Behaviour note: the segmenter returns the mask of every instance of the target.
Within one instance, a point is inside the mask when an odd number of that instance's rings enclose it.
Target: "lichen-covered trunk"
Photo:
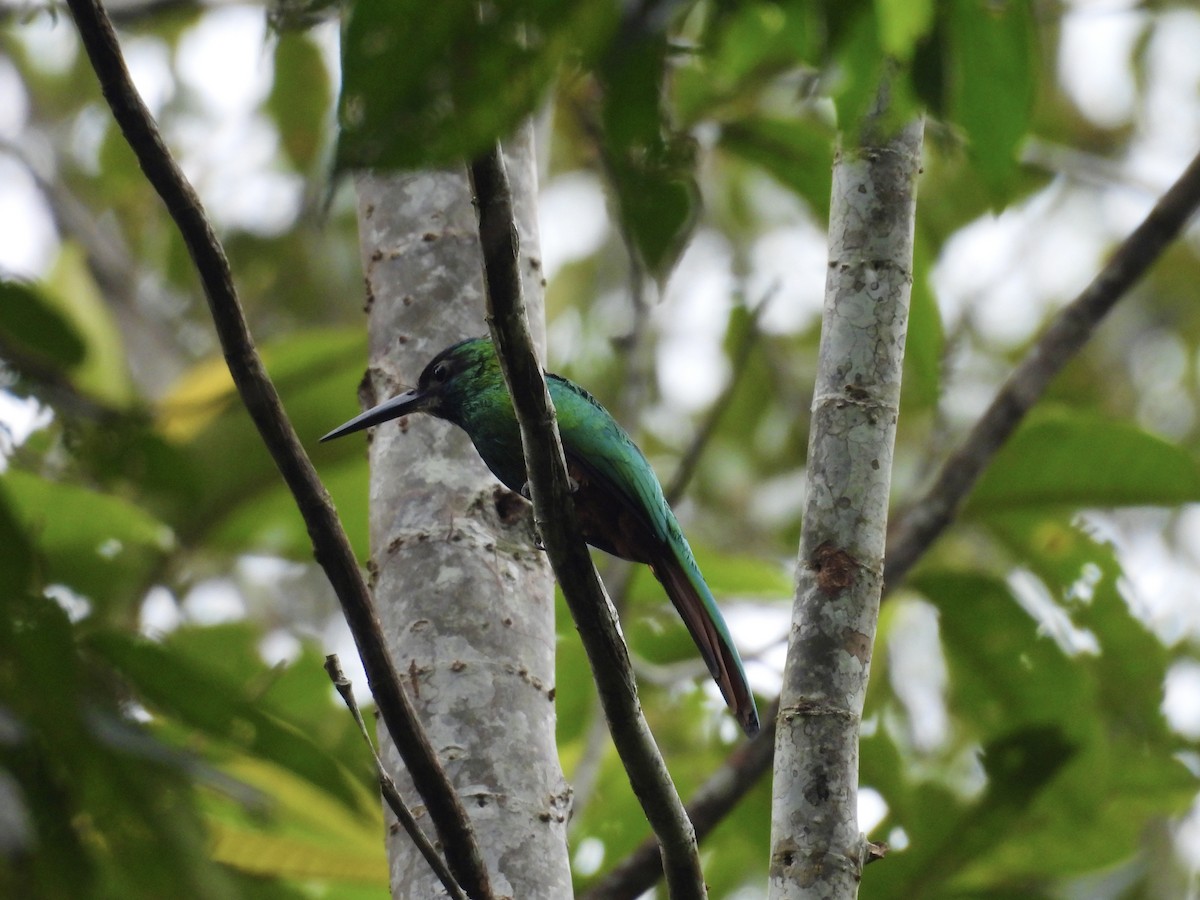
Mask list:
[[[780,705],[774,768],[769,896],[774,900],[856,897],[866,848],[857,824],[858,736],[878,615],[892,460],[911,285],[916,182],[923,130],[919,121],[888,141],[872,142],[840,153],[834,167],[829,238],[829,265],[809,447],[807,496],[799,554],[798,577]]]
[[[497,895],[525,898],[571,897],[565,827],[570,798],[555,745],[553,582],[544,554],[535,548],[529,504],[502,488],[479,459],[464,432],[445,422],[420,415],[376,427],[371,443],[370,532],[375,601],[397,666],[443,763],[471,816]],[[371,405],[413,385],[426,362],[451,342],[487,333],[477,223],[464,169],[360,176],[358,183],[360,240],[367,283],[370,351],[363,401]],[[536,178],[530,129],[523,129],[506,154],[516,193],[527,296],[537,331],[542,332],[542,290],[535,214]],[[388,832],[392,896],[434,898],[445,894],[402,830]],[[384,740],[384,758],[408,801],[417,802],[393,747]]]

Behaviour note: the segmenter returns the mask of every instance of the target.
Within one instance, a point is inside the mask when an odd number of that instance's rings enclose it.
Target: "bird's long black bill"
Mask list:
[[[403,393],[380,404],[364,412],[323,436],[320,441],[325,442],[393,419],[424,410],[427,405],[428,398],[415,389]]]

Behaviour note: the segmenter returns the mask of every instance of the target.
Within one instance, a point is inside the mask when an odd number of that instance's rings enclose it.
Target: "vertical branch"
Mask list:
[[[830,256],[809,450],[808,489],[799,557],[799,576],[780,703],[772,806],[770,898],[853,898],[867,853],[857,822],[858,735],[880,602],[891,469],[911,285],[916,182],[924,123],[918,120],[888,142],[864,138],[864,145],[840,153],[834,165],[830,229]]]
[[[566,467],[552,403],[530,339],[518,269],[518,240],[512,217],[511,194],[503,159],[498,148],[471,163],[470,172],[477,199],[491,327],[519,423],[536,520],[550,559],[581,636],[615,744],[634,791],[660,844],[670,898],[705,898],[706,890],[693,828],[641,712],[629,659],[614,610],[595,571],[574,513]]]

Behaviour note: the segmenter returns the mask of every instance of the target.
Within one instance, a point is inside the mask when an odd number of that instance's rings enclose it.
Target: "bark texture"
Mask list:
[[[798,898],[851,898],[856,895],[866,848],[857,823],[858,735],[878,614],[893,450],[911,286],[915,196],[923,127],[919,121],[891,140],[840,152],[834,166],[826,295],[808,456],[808,489],[798,565],[799,570],[777,732],[773,794],[769,896],[774,900]]]
[[[535,548],[529,504],[498,485],[460,429],[427,416],[415,416],[375,428],[370,447],[372,572],[377,608],[396,662],[441,759],[469,811],[498,896],[559,898],[572,896],[565,827],[571,795],[559,765],[555,741],[553,582],[543,554]],[[439,350],[463,338],[486,334],[478,232],[465,170],[361,176],[358,182],[360,238],[367,289],[371,365],[362,388],[364,404],[373,404],[415,384],[421,369]],[[542,327],[542,287],[535,213],[536,179],[530,130],[525,129],[512,144],[506,161],[512,171],[523,254],[521,268],[540,340]],[[392,895],[397,898],[446,896],[442,888],[403,833],[388,833]],[[384,742],[384,759],[419,820],[424,813],[392,747]]]

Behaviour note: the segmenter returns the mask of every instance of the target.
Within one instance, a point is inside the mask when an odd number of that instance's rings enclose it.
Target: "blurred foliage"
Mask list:
[[[1114,126],[1088,120],[1056,78],[1063,9],[1013,0],[631,3],[547,0],[494,4],[480,27],[475,3],[356,2],[344,5],[340,81],[327,64],[335,29],[304,30],[337,12],[337,3],[289,3],[265,11],[167,4],[122,9],[122,41],[163,80],[154,109],[214,213],[270,371],[365,560],[367,473],[361,443],[314,441],[353,412],[366,352],[353,202],[329,175],[365,162],[398,167],[454,163],[541,107],[549,110],[549,180],[582,172],[604,187],[614,224],[589,252],[566,262],[548,284],[550,356],[624,418],[665,477],[685,452],[708,412],[674,404],[654,365],[655,338],[669,342],[697,282],[695,256],[727,256],[726,314],[711,338],[730,389],[681,510],[702,567],[726,608],[765,622],[754,651],[784,640],[819,326],[820,265],[803,291],[764,261],[771,245],[823,230],[837,142],[853,142],[886,74],[891,102],[883,127],[929,112],[894,503],[910,505],[1029,338],[1011,338],[975,297],[951,310],[933,275],[972,222],[1062,202],[1065,183],[1098,209],[1131,186],[1111,179],[1112,164],[1129,156],[1158,71],[1147,61],[1154,38],[1189,15],[1166,4],[1144,4],[1131,57],[1134,112]],[[0,151],[36,174],[59,236],[53,261],[35,278],[0,278],[0,350],[9,394],[34,398],[54,416],[20,445],[0,439],[0,598],[0,896],[383,897],[388,880],[369,758],[319,666],[337,606],[313,568],[306,532],[224,371],[186,252],[108,115],[66,19],[34,14],[7,22],[2,44],[26,109],[23,140]],[[862,780],[887,806],[872,835],[895,849],[864,875],[864,897],[1177,897],[1184,866],[1161,835],[1196,797],[1196,744],[1170,728],[1162,712],[1167,671],[1198,652],[1193,638],[1170,644],[1149,631],[1116,543],[1088,510],[1156,506],[1167,549],[1189,540],[1176,510],[1198,500],[1196,246],[1173,247],[995,460],[953,528],[883,610],[862,750]],[[641,572],[627,583],[625,620],[652,726],[685,796],[725,759],[737,739],[655,581]],[[235,113],[208,100],[185,61],[187,40],[220,15],[226,28],[259,29],[266,42],[256,63],[271,79],[242,112],[270,147],[249,176],[209,141]],[[582,889],[648,834],[614,754],[603,752],[593,793],[579,797],[572,846],[599,840],[604,858],[577,879]],[[764,881],[770,794],[764,780],[708,841],[705,870],[715,898]],[[586,756],[595,706],[580,648],[560,608],[559,743],[569,777]],[[935,622],[932,712],[901,664],[914,614]],[[232,622],[205,617],[201,596],[218,589],[238,601]],[[1045,289],[1038,311],[1060,304],[1062,288]]]

